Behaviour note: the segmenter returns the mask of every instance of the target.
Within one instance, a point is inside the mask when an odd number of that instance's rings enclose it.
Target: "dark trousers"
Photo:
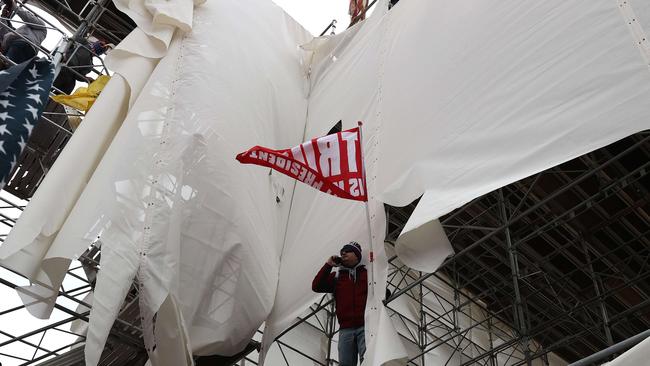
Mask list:
[[[22,40],[16,40],[9,45],[5,53],[5,56],[14,62],[18,64],[27,61],[36,56],[36,50],[28,43]]]
[[[66,94],[71,94],[76,84],[76,80],[74,76],[71,71],[64,67],[62,67],[59,73],[53,83],[54,86],[61,91]]]

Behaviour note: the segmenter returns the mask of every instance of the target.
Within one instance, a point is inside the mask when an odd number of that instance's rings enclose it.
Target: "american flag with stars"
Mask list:
[[[27,144],[30,135],[48,101],[49,93],[54,77],[54,68],[51,61],[36,58],[0,71],[0,189],[5,185],[22,152]]]

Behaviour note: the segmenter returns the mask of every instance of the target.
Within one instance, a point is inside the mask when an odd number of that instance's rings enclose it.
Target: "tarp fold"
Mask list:
[[[264,349],[316,299],[308,284],[324,261],[352,239],[361,243],[366,257],[374,250],[372,294],[366,312],[367,365],[377,365],[406,354],[381,302],[387,279],[384,202],[399,207],[424,195],[396,248],[407,264],[431,272],[450,252],[436,219],[476,197],[650,127],[650,77],[643,40],[650,7],[635,1],[624,4],[642,21],[633,30],[616,0],[550,0],[526,5],[516,0],[484,1],[405,0],[388,12],[384,0],[374,15],[339,35],[316,40],[269,0],[219,0],[196,6],[200,1],[115,1],[139,26],[113,51],[108,63],[116,72],[55,164],[0,251],[2,264],[28,274],[34,282],[56,290],[69,261],[100,236],[103,250],[86,347],[88,365],[96,362],[120,304],[135,277],[139,287],[145,341],[150,353],[156,345],[155,325],[179,324],[186,332],[179,339],[162,332],[160,340],[199,355],[216,354],[231,355],[241,351],[265,320]],[[253,145],[284,148],[327,133],[341,119],[345,130],[362,120],[368,184],[370,233],[363,203],[340,201],[263,169],[237,164],[235,155]],[[174,309],[161,308],[168,299]],[[48,268],[48,260],[61,261]]]

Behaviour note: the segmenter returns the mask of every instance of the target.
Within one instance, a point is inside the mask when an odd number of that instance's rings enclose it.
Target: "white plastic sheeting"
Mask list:
[[[331,121],[363,119],[370,197],[395,205],[407,204],[425,192],[425,205],[408,226],[413,230],[482,194],[580,155],[650,126],[650,104],[646,102],[650,92],[650,74],[643,52],[616,3],[611,1],[548,2],[527,4],[511,1],[471,2],[403,1],[386,15],[378,12],[366,22],[326,41],[312,42],[311,87],[306,136],[317,136],[330,127]],[[295,193],[274,309],[267,321],[266,344],[295,318],[311,295],[307,283],[295,277],[295,273],[308,273],[341,245],[341,238],[353,236],[347,225],[350,221],[344,203],[334,203],[322,197],[314,197],[312,203],[304,197],[310,193],[298,186]],[[423,263],[439,263],[450,252],[443,239],[440,246],[429,252],[439,255],[433,258],[410,254],[408,265],[424,268]],[[299,247],[317,240],[309,251],[315,259],[306,259]],[[381,215],[375,206],[371,215],[376,221]],[[360,212],[355,215],[357,225],[363,224]],[[331,217],[320,216],[323,211],[332,212]],[[385,274],[376,270],[380,282]]]
[[[89,245],[91,241],[85,241],[79,245],[73,245],[66,241],[56,241],[57,235],[83,188],[119,127],[125,116],[128,99],[128,85],[121,76],[115,75],[103,91],[104,99],[98,100],[93,109],[87,114],[86,119],[91,121],[98,120],[100,123],[84,125],[75,132],[75,138],[71,139],[59,157],[61,162],[52,168],[16,224],[0,248],[1,264],[27,276],[34,285],[17,289],[25,302],[30,313],[39,318],[47,318],[52,311],[59,289],[72,258],[82,253]],[[137,94],[137,90],[132,89],[132,94]]]
[[[219,2],[194,9],[192,34],[173,36],[166,54],[151,75],[62,230],[59,236],[81,238],[102,231],[102,269],[99,275],[87,345],[87,359],[92,365],[102,347],[112,320],[133,277],[137,274],[146,347],[157,364],[179,365],[183,359],[173,358],[189,339],[194,354],[234,354],[243,348],[269,312],[273,303],[281,247],[289,206],[281,203],[292,195],[288,179],[265,171],[245,169],[234,160],[234,155],[250,146],[252,140],[267,146],[291,146],[301,141],[306,110],[302,76],[299,72],[299,44],[309,40],[309,35],[271,3],[258,1],[249,3]],[[139,42],[124,42],[123,49],[137,50]],[[177,338],[160,328],[185,330]],[[157,311],[171,297],[170,312]]]
[[[524,177],[558,164],[648,127],[649,104],[645,103],[650,89],[647,53],[648,37],[634,35],[621,8],[631,8],[626,1],[545,1],[532,4],[513,1],[453,2],[416,0],[400,3],[386,20],[389,28],[383,41],[387,48],[383,70],[373,70],[379,75],[385,108],[381,109],[383,122],[381,130],[380,166],[378,179],[381,196],[387,203],[405,205],[426,190],[435,198],[431,215],[437,217],[476,197]],[[650,14],[636,14],[641,18],[649,18]]]
[[[650,357],[650,338],[646,338],[646,339],[633,347],[627,351],[610,362],[602,364],[604,366],[619,366],[638,365],[642,365],[647,364]]]
[[[430,211],[435,206],[431,204],[435,199],[430,192],[425,192],[404,227],[397,241],[396,250],[401,261],[408,264],[408,266],[414,269],[425,272],[434,272],[442,263],[447,257],[453,254],[453,250],[441,224],[438,220],[430,220],[434,216]]]
[[[60,256],[66,258],[82,251],[100,234],[102,242],[102,261],[95,294],[86,348],[88,364],[96,363],[116,313],[136,273],[140,284],[140,295],[146,345],[157,363],[179,365],[184,352],[177,352],[190,338],[194,354],[235,353],[242,349],[270,311],[277,281],[278,262],[289,206],[281,203],[292,195],[288,179],[245,169],[234,160],[235,153],[251,146],[250,140],[269,146],[290,146],[302,141],[306,105],[298,46],[312,38],[279,8],[266,1],[220,2],[194,9],[190,1],[178,5],[193,11],[170,26],[170,18],[153,16],[152,2],[135,1],[116,4],[140,25],[111,55],[108,63],[117,74],[117,83],[111,82],[91,112],[74,139],[82,145],[92,145],[103,136],[113,140],[104,154],[95,159],[79,150],[58,161],[55,169],[72,176],[86,166],[94,175],[80,177],[79,190],[63,197],[51,193],[69,189],[65,180],[50,174],[40,190],[50,192],[43,201],[37,196],[21,221],[24,231],[15,230],[5,246],[22,255],[35,245],[34,236],[49,225],[46,257],[60,246],[71,252]],[[92,134],[106,122],[101,119],[120,110],[128,111],[116,136]],[[47,214],[62,205],[70,211],[61,213],[62,220],[51,224]],[[168,304],[158,312],[155,353],[153,317],[163,303]],[[174,29],[191,23],[194,32],[185,35]],[[129,80],[125,89],[112,92],[119,80]],[[184,329],[175,336],[166,329]],[[243,48],[241,38],[250,39]],[[66,272],[63,264],[58,273]]]
[[[234,155],[255,144],[281,149],[325,133],[341,118],[346,129],[363,120],[375,264],[373,270],[375,296],[369,299],[367,315],[368,364],[376,365],[403,354],[381,301],[387,270],[382,244],[385,224],[382,202],[404,205],[426,192],[423,201],[428,203],[409,226],[413,230],[482,194],[602,146],[650,126],[650,74],[642,24],[631,19],[650,19],[648,7],[631,8],[629,2],[606,0],[547,1],[531,4],[510,0],[476,2],[460,1],[403,0],[387,14],[384,0],[372,17],[337,36],[315,40],[269,0],[211,1],[197,7],[191,0],[159,1],[116,1],[140,26],[111,55],[110,65],[117,72],[43,183],[41,188],[0,250],[3,265],[19,270],[43,286],[30,290],[47,299],[57,287],[70,259],[101,234],[102,258],[86,347],[88,364],[95,363],[120,304],[134,276],[139,280],[146,345],[159,364],[182,362],[163,353],[189,354],[171,346],[154,348],[154,315],[164,303],[155,323],[159,344],[188,345],[195,354],[232,354],[240,351],[265,319],[265,346],[315,299],[308,285],[322,262],[348,240],[360,241],[366,254],[369,250],[363,205],[326,196],[259,167],[237,165]],[[427,266],[449,252],[443,239],[440,249],[428,252],[438,257],[410,265]],[[185,331],[177,336],[163,333],[176,325]]]

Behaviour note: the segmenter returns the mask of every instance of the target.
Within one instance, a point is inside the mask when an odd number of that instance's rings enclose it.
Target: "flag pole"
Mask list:
[[[374,298],[375,292],[374,269],[374,254],[371,227],[370,213],[369,206],[369,196],[368,187],[366,179],[365,157],[363,145],[362,122],[358,121],[359,134],[360,144],[361,160],[362,168],[362,180],[365,187],[366,198],[365,203],[365,207],[367,223],[368,239],[369,246],[370,252],[369,258],[370,268],[370,280],[371,298]]]

